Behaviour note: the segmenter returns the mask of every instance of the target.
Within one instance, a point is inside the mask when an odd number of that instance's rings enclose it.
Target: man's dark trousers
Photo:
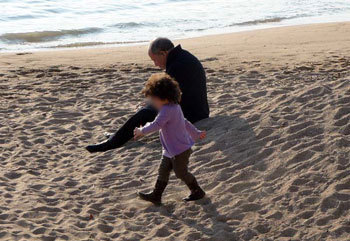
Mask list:
[[[140,127],[140,125],[144,126],[147,122],[151,122],[154,120],[158,113],[156,109],[155,110],[151,105],[144,107],[141,109],[128,120],[116,133],[112,135],[106,143],[106,150],[117,148],[121,147],[122,146],[131,139],[132,139],[134,135],[133,132],[136,127]]]

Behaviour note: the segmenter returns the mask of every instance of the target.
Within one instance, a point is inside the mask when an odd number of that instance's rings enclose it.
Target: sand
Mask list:
[[[196,124],[199,129],[207,130],[208,138],[195,144],[190,167],[207,193],[206,199],[186,204],[180,200],[189,193],[186,187],[172,175],[164,196],[164,206],[158,207],[138,200],[136,190],[150,190],[155,180],[162,149],[156,134],[139,141],[132,141],[120,149],[100,154],[88,154],[83,146],[104,140],[103,132],[116,130],[136,109],[143,98],[138,94],[149,74],[161,71],[147,58],[147,46],[70,50],[24,53],[4,53],[0,55],[0,239],[5,240],[213,240],[221,241],[240,240],[349,240],[350,234],[350,59],[350,23],[332,23],[278,28],[189,39],[176,41],[199,57],[207,71],[211,117]]]

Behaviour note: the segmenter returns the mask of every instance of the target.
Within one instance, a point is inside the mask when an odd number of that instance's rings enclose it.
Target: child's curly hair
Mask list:
[[[181,91],[177,82],[167,74],[163,73],[158,73],[156,74],[152,74],[151,76],[146,83],[146,84],[143,90],[142,91],[142,95],[143,93],[145,97],[152,96],[157,97],[163,100],[168,100],[170,104],[171,103],[175,104],[179,104],[181,100]]]

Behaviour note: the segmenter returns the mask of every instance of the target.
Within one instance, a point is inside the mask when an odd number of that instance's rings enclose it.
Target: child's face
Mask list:
[[[168,100],[163,100],[158,97],[155,96],[152,96],[148,97],[149,100],[152,105],[158,110],[160,110],[161,109],[163,105],[165,105],[169,103]]]

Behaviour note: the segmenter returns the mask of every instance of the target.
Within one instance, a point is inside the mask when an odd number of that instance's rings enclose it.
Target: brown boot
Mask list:
[[[186,201],[193,201],[201,199],[205,196],[205,192],[201,189],[196,180],[195,178],[192,183],[186,183],[186,184],[191,191],[191,194],[187,197],[182,200]]]
[[[168,183],[160,180],[157,180],[154,190],[152,192],[148,193],[139,192],[138,194],[141,199],[151,202],[156,205],[161,205],[161,198],[164,191]]]

